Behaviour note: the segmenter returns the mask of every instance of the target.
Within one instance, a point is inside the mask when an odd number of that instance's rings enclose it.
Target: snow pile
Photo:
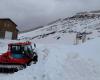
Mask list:
[[[76,48],[78,48],[76,50],[79,54],[80,52],[83,58],[84,55],[84,58],[91,58],[95,60],[96,62],[100,63],[100,38],[95,38],[95,39],[87,41],[86,43],[79,45],[78,44]]]
[[[67,45],[69,46],[62,44],[63,45],[59,44],[37,44],[37,52],[39,56],[39,60],[37,64],[34,64],[30,66],[23,70],[20,70],[20,71],[13,74],[0,74],[0,80],[100,80],[100,62],[99,64],[100,60],[99,60],[100,55],[98,55],[100,52],[99,50],[100,46],[100,38],[98,38],[84,44],[78,45]],[[92,54],[92,58],[91,56]],[[97,57],[98,59],[96,59]]]

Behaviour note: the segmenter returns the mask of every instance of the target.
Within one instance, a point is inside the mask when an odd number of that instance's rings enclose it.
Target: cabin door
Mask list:
[[[12,32],[6,31],[5,34],[5,39],[12,39]]]

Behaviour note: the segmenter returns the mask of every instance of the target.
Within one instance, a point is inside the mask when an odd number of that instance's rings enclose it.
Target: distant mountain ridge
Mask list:
[[[38,27],[29,29],[27,30],[21,31],[18,33],[24,33],[36,30],[36,29],[43,28],[43,26],[38,26]]]
[[[57,40],[58,38],[61,39],[65,40],[73,34],[75,38],[76,33],[79,32],[80,32],[80,33],[85,31],[87,34],[88,32],[87,39],[92,39],[96,37],[100,37],[100,15],[99,13],[100,11],[91,11],[89,12],[82,12],[78,13],[75,15],[74,16],[61,19],[56,20],[41,28],[39,28],[36,30],[32,31],[22,34],[19,35],[19,39],[28,39],[33,40],[31,39],[35,40],[48,39],[48,40],[51,39]]]

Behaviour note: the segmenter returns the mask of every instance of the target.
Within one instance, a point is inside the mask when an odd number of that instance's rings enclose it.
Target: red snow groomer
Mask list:
[[[32,50],[31,42],[20,42],[18,43],[12,43],[8,44],[8,51],[5,53],[1,55],[0,56],[0,73],[12,73],[16,72],[25,68],[33,63],[36,63],[38,59],[36,58],[38,58],[37,54],[34,50],[33,48]]]

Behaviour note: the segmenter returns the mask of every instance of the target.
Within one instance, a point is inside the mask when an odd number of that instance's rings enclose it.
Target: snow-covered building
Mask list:
[[[3,39],[17,39],[18,31],[19,30],[15,27],[17,26],[11,19],[7,18],[0,18],[0,38]]]

